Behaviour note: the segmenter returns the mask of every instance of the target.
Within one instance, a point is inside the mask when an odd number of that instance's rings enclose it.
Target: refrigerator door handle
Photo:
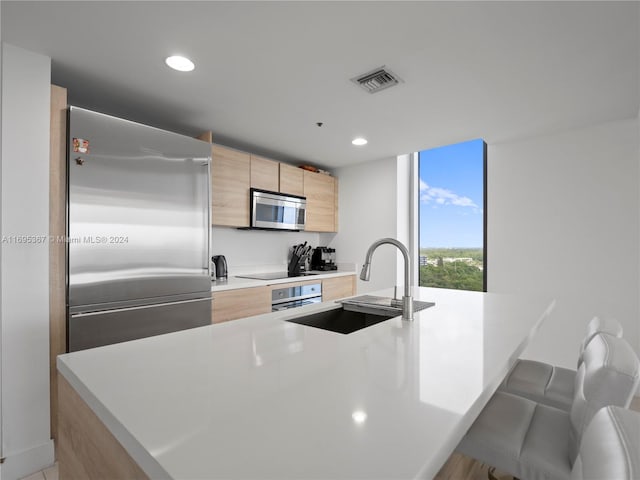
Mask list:
[[[201,298],[168,302],[143,306],[125,307],[118,309],[97,311],[89,313],[80,313],[69,316],[67,333],[68,351],[70,352],[159,335],[205,326],[211,324],[211,296]]]
[[[209,161],[204,164],[207,172],[205,179],[205,190],[207,193],[207,205],[206,214],[204,215],[206,238],[205,258],[204,259],[203,269],[207,271],[207,275],[211,278],[211,272],[210,268],[211,262],[211,226],[212,222],[211,213],[211,199],[212,195],[211,188],[211,165],[212,157],[209,157]]]
[[[162,307],[206,301],[211,303],[211,296],[202,298],[179,301],[168,302],[155,304],[150,304],[116,309],[102,310],[91,312],[70,314],[70,318],[76,318],[89,317],[98,315],[102,315],[108,312],[113,313],[127,312],[131,311]]]

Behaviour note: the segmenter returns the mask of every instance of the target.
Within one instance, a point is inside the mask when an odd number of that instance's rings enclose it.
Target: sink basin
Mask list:
[[[396,314],[386,315],[375,314],[345,310],[342,307],[330,310],[311,314],[286,320],[287,321],[344,334],[348,334],[361,329],[368,327],[397,316]]]
[[[366,295],[350,298],[340,301],[344,309],[353,311],[378,315],[389,315],[393,316],[402,315],[402,304],[400,300],[389,298],[391,297],[382,297]],[[413,311],[417,312],[435,305],[435,302],[428,302],[413,300]]]

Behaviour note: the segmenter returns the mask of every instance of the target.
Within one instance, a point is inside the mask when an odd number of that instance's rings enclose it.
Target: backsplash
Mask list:
[[[212,255],[225,255],[230,275],[261,272],[274,271],[286,269],[287,265],[289,248],[296,244],[307,242],[314,247],[319,246],[320,238],[319,233],[301,232],[285,232],[254,230],[242,230],[224,227],[212,227]]]

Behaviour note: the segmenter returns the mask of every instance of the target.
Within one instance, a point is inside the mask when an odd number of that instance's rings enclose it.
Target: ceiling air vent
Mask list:
[[[403,81],[389,70],[383,66],[381,67],[359,76],[351,79],[351,81],[355,83],[369,93],[375,93],[398,84]]]

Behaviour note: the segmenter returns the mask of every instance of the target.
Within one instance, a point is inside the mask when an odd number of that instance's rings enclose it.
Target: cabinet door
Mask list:
[[[275,192],[279,192],[279,163],[275,161],[262,157],[251,155],[251,187]]]
[[[212,307],[212,323],[219,323],[231,320],[243,318],[271,312],[271,288],[264,287],[243,288],[212,293],[213,302]]]
[[[212,162],[211,166],[212,184],[211,198],[212,202],[212,224],[224,226],[249,227],[249,197],[250,175],[250,154],[214,144],[212,148]]]
[[[336,185],[334,177],[328,175],[306,171],[304,171],[304,195],[307,199],[306,224],[305,231],[328,232],[333,232],[337,231],[336,224]]]
[[[293,195],[304,196],[304,189],[303,170],[301,169],[287,164],[281,163],[280,166],[280,192]]]
[[[356,275],[347,275],[349,276],[336,277],[323,280],[322,285],[323,289],[322,296],[322,301],[329,301],[351,296],[356,294]]]

